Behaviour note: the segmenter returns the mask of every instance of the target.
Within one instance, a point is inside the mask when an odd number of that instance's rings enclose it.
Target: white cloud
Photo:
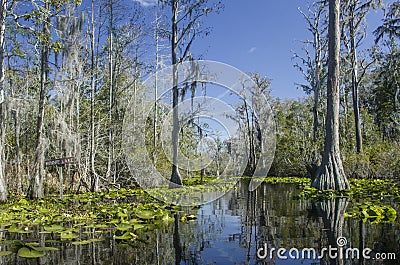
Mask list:
[[[157,5],[158,0],[134,0],[132,1],[137,2],[141,4],[142,6],[146,7],[153,6]]]
[[[255,52],[257,48],[255,47],[253,47],[249,49],[248,52],[251,53]]]

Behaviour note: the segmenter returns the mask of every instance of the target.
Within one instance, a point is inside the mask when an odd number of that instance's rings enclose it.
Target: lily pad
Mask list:
[[[33,232],[31,229],[30,231],[28,227],[22,228],[21,228],[14,226],[10,226],[12,227],[8,228],[8,231],[11,233],[17,233],[22,234],[31,233]]]
[[[127,232],[123,234],[124,235],[118,236],[114,235],[114,239],[121,240],[132,240],[136,239],[137,236],[133,233],[131,232]]]
[[[78,237],[79,236],[71,232],[62,232],[61,235],[61,240],[69,240],[74,239]]]
[[[0,251],[0,257],[3,257],[9,255],[13,253],[12,251]]]
[[[72,242],[72,245],[84,245],[96,242],[100,242],[104,239],[99,238],[96,238],[87,240],[76,241]]]
[[[47,251],[58,251],[59,249],[55,247],[33,247],[34,250],[42,252]]]
[[[135,213],[136,216],[141,219],[151,219],[155,217],[156,215],[155,211],[149,210],[136,210]]]
[[[126,231],[133,228],[134,227],[130,224],[128,223],[122,223],[118,225],[117,225],[116,229],[122,231]]]
[[[24,258],[37,258],[45,256],[46,255],[42,252],[32,249],[25,247],[23,247],[19,249],[17,255]]]
[[[65,230],[65,228],[63,226],[55,224],[54,224],[50,226],[45,226],[43,227],[45,231],[40,233],[48,232],[46,233],[52,233],[59,232]]]
[[[134,230],[142,229],[146,227],[146,225],[144,224],[138,224],[140,223],[134,225]]]

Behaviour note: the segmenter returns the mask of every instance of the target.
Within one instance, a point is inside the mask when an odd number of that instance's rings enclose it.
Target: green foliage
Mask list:
[[[349,195],[349,191],[345,190],[346,191],[328,190],[321,190],[311,187],[307,187],[302,190],[300,194],[296,199],[312,200],[319,201],[327,200],[335,198],[346,197],[350,196]]]
[[[118,236],[119,235],[114,235],[114,239],[119,240],[135,240],[137,237],[138,236],[131,232],[126,232],[122,235]]]
[[[298,198],[305,199],[322,200],[340,197],[350,198],[356,201],[361,201],[366,200],[379,202],[377,201],[391,200],[400,200],[400,185],[398,182],[391,180],[384,180],[376,179],[372,180],[368,179],[350,179],[351,189],[342,191],[328,190],[322,191],[314,188],[308,187],[304,188],[300,194]]]
[[[92,228],[101,230],[106,229],[113,229],[116,231],[126,231],[135,230],[146,227],[151,228],[150,226],[144,226],[152,223],[159,225],[167,223],[171,220],[171,212],[179,209],[171,210],[167,210],[166,206],[162,206],[158,204],[140,189],[134,190],[120,189],[122,190],[111,190],[107,193],[89,193],[78,195],[68,195],[62,200],[51,197],[46,198],[35,201],[28,201],[24,199],[15,200],[7,204],[1,205],[0,221],[0,225],[5,227],[8,232],[13,233],[24,234],[34,232],[33,228],[40,227],[43,229],[40,233],[47,233],[57,235],[62,240],[73,240],[78,238],[80,228],[88,229]]]
[[[346,149],[343,153],[343,162],[345,171],[349,177],[358,178],[385,178],[396,179],[400,174],[400,163],[399,148],[400,146],[397,140],[390,142],[379,139],[371,143],[366,143],[364,146],[364,152],[361,154],[354,153],[354,151]]]
[[[389,49],[389,53],[385,54],[383,52],[379,51],[374,54],[375,58],[379,63],[379,66],[373,71],[374,79],[371,93],[374,95],[369,98],[368,105],[369,110],[374,116],[376,122],[383,137],[389,139],[399,139],[400,135],[400,131],[399,122],[400,124],[399,93],[400,59],[400,50],[396,41],[392,40],[386,44]]]
[[[366,202],[364,203],[358,203],[354,204],[352,208],[345,213],[345,217],[353,218],[361,220],[364,222],[370,222],[371,224],[388,223],[396,221],[397,214],[396,210],[392,206],[386,205],[379,203]]]
[[[12,253],[17,253],[18,257],[29,258],[39,258],[45,256],[45,252],[50,251],[56,251],[60,250],[58,248],[50,247],[41,247],[38,243],[34,242],[30,242],[14,241],[13,244],[12,249]]]
[[[94,239],[84,240],[76,241],[72,242],[72,245],[86,245],[91,243],[100,242],[103,240],[100,238],[92,238]]]
[[[37,250],[25,247],[23,247],[19,249],[17,255],[18,253],[18,256],[26,258],[37,258],[45,256],[46,255],[42,252],[38,251]]]
[[[74,245],[83,245],[104,240],[103,232],[114,232],[114,239],[121,242],[136,240],[142,234],[166,225],[175,220],[173,215],[179,211],[179,221],[184,223],[196,220],[196,215],[181,212],[181,207],[164,205],[155,200],[141,189],[122,189],[118,190],[110,190],[109,192],[80,194],[76,195],[70,194],[65,195],[63,200],[53,197],[48,197],[33,201],[29,201],[23,198],[17,198],[6,204],[0,205],[0,226],[4,227],[4,231],[21,235],[37,232],[44,234],[51,234],[51,238],[59,242],[70,242]],[[12,251],[0,251],[0,256],[5,256],[14,253],[24,258],[32,258],[43,257],[47,251],[59,250],[50,246],[42,247],[35,243],[28,243],[16,241],[12,243]],[[158,188],[157,192],[189,194],[193,195],[193,192],[199,192],[222,189],[227,187],[227,181],[214,180],[211,186],[196,186],[183,189],[163,190]],[[206,178],[208,182],[214,178]],[[89,234],[89,238],[81,236]]]
[[[203,193],[210,192],[220,192],[222,196],[226,191],[235,189],[238,178],[234,178],[230,177],[232,178],[226,179],[218,178],[202,185],[187,186],[183,186],[179,188],[169,189],[168,187],[156,188],[146,191],[154,197],[158,198],[163,201],[175,202],[184,200],[189,197],[195,207],[201,200]]]
[[[217,177],[213,176],[204,176],[202,180],[201,179],[200,177],[195,177],[183,178],[183,185],[186,186],[190,186],[206,184],[210,183],[215,180],[216,180]]]
[[[307,169],[307,167],[317,162],[319,154],[323,145],[322,144],[323,139],[320,136],[315,143],[313,140],[312,121],[313,119],[311,98],[295,100],[274,101],[272,105],[277,126],[277,136],[275,157],[269,175],[276,176],[301,176],[310,175]]]
[[[290,184],[296,184],[299,186],[309,186],[311,182],[312,181],[308,178],[292,177],[268,177],[264,179],[265,182],[271,184],[277,184],[281,183]]]
[[[13,253],[12,251],[0,251],[0,257],[8,256],[9,255]]]

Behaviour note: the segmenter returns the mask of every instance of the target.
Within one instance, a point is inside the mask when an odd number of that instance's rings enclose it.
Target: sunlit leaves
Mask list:
[[[353,208],[347,212],[346,211],[345,217],[360,219],[364,222],[369,222],[373,224],[395,222],[397,215],[396,211],[393,207],[379,203],[366,202],[366,203],[355,204]]]

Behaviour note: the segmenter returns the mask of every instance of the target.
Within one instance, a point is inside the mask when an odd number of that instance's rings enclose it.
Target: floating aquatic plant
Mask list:
[[[296,199],[321,201],[339,198],[348,198],[350,201],[350,207],[345,216],[349,218],[354,218],[375,224],[395,221],[397,216],[397,212],[390,204],[396,203],[400,202],[400,183],[393,180],[367,179],[350,179],[351,189],[349,190],[338,191],[334,190],[320,190],[310,187],[311,179],[292,177],[267,177],[264,181],[270,184],[287,183],[296,184],[303,187],[303,188],[299,195],[294,198]]]
[[[354,204],[352,208],[345,213],[345,217],[358,219],[364,222],[369,222],[372,224],[384,223],[395,222],[397,214],[395,209],[391,206],[378,203],[366,202],[364,203],[358,203]]]

